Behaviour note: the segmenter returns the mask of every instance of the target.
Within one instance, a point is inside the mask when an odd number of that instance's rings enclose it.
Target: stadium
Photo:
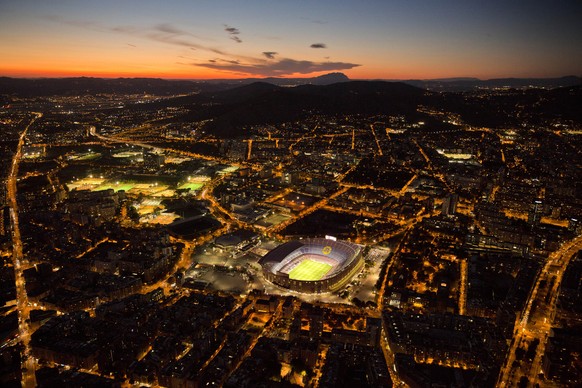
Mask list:
[[[307,293],[313,293],[332,292],[340,289],[346,285],[356,273],[360,271],[364,262],[361,246],[344,241],[338,241],[326,238],[308,238],[310,239],[295,240],[282,244],[263,256],[259,262],[263,269],[263,274],[267,280],[279,286],[295,291]]]

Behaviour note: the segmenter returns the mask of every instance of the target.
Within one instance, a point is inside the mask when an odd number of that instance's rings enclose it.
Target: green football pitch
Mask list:
[[[333,266],[329,264],[307,259],[303,261],[289,272],[289,278],[293,280],[308,281],[316,281],[322,279],[329,271]]]
[[[192,191],[197,191],[201,189],[204,185],[203,183],[192,183],[188,182],[179,186],[178,189],[189,189]]]

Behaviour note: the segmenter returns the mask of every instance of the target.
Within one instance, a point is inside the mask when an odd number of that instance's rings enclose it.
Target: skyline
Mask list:
[[[153,1],[98,2],[74,1],[41,2],[35,1],[0,2],[0,55],[3,59],[0,69],[0,76],[25,77],[57,77],[80,76],[111,77],[148,77],[194,79],[263,77],[307,77],[338,71],[354,79],[422,79],[456,77],[498,78],[509,77],[554,77],[580,74],[582,59],[582,32],[577,23],[582,12],[582,4],[574,1],[561,1],[551,6],[545,1],[514,2],[510,4],[446,1],[435,4],[425,1],[404,2],[354,1],[280,2],[275,4],[259,1],[240,3],[228,1],[208,2],[172,1],[168,7]]]

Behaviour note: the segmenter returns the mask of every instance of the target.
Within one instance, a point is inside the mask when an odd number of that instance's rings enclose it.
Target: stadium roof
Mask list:
[[[270,262],[280,262],[286,258],[290,254],[305,245],[299,240],[294,240],[280,245],[272,250],[260,259],[259,264]]]

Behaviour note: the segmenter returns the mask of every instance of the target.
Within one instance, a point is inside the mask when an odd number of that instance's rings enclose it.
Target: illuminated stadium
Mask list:
[[[361,246],[344,241],[338,241],[326,238],[312,238],[290,241],[279,246],[267,253],[260,261],[266,279],[279,286],[300,292],[313,293],[332,292],[340,289],[346,285],[356,273],[360,271],[364,263]]]

